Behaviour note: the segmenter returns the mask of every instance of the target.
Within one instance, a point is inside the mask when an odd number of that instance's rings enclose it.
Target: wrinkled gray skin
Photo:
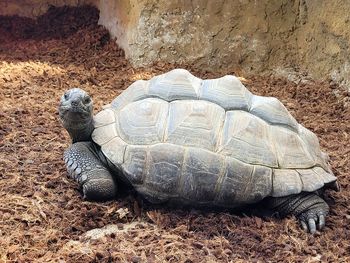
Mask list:
[[[93,105],[90,97],[85,91],[75,88],[68,91],[62,96],[59,107],[59,114],[64,127],[68,132],[72,140],[72,145],[64,152],[64,158],[67,168],[69,176],[77,181],[80,185],[83,191],[84,199],[99,201],[109,200],[115,198],[117,193],[117,184],[116,179],[121,173],[111,164],[101,151],[99,146],[92,141],[91,135],[94,128],[93,123]],[[282,216],[286,216],[292,214],[299,218],[302,228],[306,231],[313,233],[324,228],[325,224],[325,218],[328,213],[329,208],[325,201],[316,193],[303,193],[298,194],[285,197],[270,197],[257,204],[257,205],[278,213]]]

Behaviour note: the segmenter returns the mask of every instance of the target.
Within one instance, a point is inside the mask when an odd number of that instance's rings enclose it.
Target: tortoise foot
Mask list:
[[[66,163],[68,174],[71,178],[78,182],[83,192],[84,200],[104,201],[112,199],[116,197],[117,189],[117,185],[110,172],[99,159],[95,153],[91,142],[78,142],[71,145],[64,153],[64,159]]]
[[[313,235],[315,233],[317,229],[322,230],[325,226],[326,217],[329,211],[329,207],[328,206],[319,196],[315,196],[312,200],[307,200],[310,204],[307,209],[302,212],[298,215],[299,220],[304,231],[309,232]]]
[[[277,212],[283,217],[291,214],[296,216],[299,220],[303,229],[304,230],[313,234],[318,230],[322,230],[325,226],[326,217],[329,211],[329,206],[320,196],[315,193],[305,193],[283,197],[272,197],[267,199],[267,205],[269,209],[272,209]]]

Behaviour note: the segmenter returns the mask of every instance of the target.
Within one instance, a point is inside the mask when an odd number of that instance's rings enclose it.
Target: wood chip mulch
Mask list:
[[[286,80],[270,77],[246,76],[245,85],[254,93],[278,97],[300,122],[319,136],[322,149],[329,153],[332,166],[342,188],[341,192],[327,192],[327,201],[332,206],[325,230],[312,236],[303,232],[294,217],[282,219],[251,217],[221,212],[171,209],[143,205],[132,193],[112,202],[96,203],[83,201],[76,184],[66,177],[62,154],[69,144],[69,138],[58,120],[57,107],[59,98],[65,90],[71,87],[80,87],[88,91],[94,98],[96,112],[137,79],[148,79],[176,66],[159,64],[145,69],[134,69],[127,61],[114,41],[109,39],[107,31],[97,24],[98,12],[91,7],[71,8],[52,8],[36,21],[15,17],[0,17],[0,262],[193,262],[350,262],[350,121],[349,94],[328,82],[323,83],[313,82],[295,84]],[[218,77],[228,73],[240,73],[231,71],[211,73],[202,71],[191,65],[181,65],[201,78]],[[114,225],[116,230],[98,237],[88,238],[89,230],[106,227]]]

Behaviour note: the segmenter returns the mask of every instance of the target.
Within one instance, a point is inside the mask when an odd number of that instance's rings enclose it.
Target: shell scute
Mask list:
[[[200,86],[202,80],[194,76],[186,70],[180,69],[176,69],[169,72],[155,77],[150,80],[149,91],[149,95],[161,98],[167,101],[171,101],[181,99],[197,99]]]
[[[170,102],[170,105],[167,126],[165,137],[166,142],[180,145],[189,146],[202,147],[209,150],[214,151],[219,137],[221,126],[224,120],[225,112],[221,107],[215,104],[204,101],[199,101],[182,100]]]
[[[224,164],[224,159],[222,156],[206,151],[196,148],[189,148],[185,155],[184,164],[182,174],[182,180],[180,183],[180,188],[181,195],[184,199],[191,200],[201,200],[203,203],[215,201],[217,184],[219,182],[220,174],[222,173],[221,168]]]
[[[114,138],[119,136],[118,132],[116,128],[116,123],[112,123],[110,124],[96,128],[95,129],[92,134],[92,138],[94,142],[101,146]]]
[[[163,141],[164,134],[165,130],[169,104],[163,100],[152,98],[138,101],[129,104],[119,111],[117,116],[118,120],[118,128],[121,138],[125,141],[131,144],[141,145],[157,143]]]
[[[124,156],[125,150],[128,144],[119,137],[115,137],[110,141],[102,145],[101,149],[104,154],[116,167],[120,168],[120,166],[124,161]]]
[[[144,80],[138,80],[132,84],[117,97],[112,101],[111,106],[113,108],[116,110],[120,110],[121,109],[130,103],[139,100],[149,97],[149,93],[148,88],[149,82]]]
[[[298,131],[298,124],[285,107],[277,98],[271,97],[266,97],[254,95],[251,101],[250,113],[251,113],[263,119],[269,123],[275,125],[285,126],[288,127],[294,131]]]
[[[274,167],[278,167],[277,159],[268,136],[268,124],[253,115],[243,111],[227,111],[222,133],[221,142],[217,152],[227,156],[231,156],[244,162],[252,164],[259,164]]]
[[[299,175],[298,172],[292,169],[274,169],[273,172],[273,190],[271,196],[275,197],[279,197],[291,195],[300,193],[302,191],[303,185]]]
[[[143,183],[145,174],[147,167],[148,146],[136,146],[128,145],[125,151],[124,158],[124,163],[121,164],[122,170],[126,177],[131,183],[135,185],[139,185]]]
[[[199,99],[203,100],[210,101],[219,105],[226,110],[244,110],[248,111],[250,107],[250,102],[252,95],[239,80],[238,78],[233,76],[228,75],[223,77],[216,79],[203,80],[202,87],[201,85]]]
[[[285,168],[310,168],[316,165],[315,161],[310,153],[309,146],[302,140],[298,134],[288,129],[283,128],[275,126],[271,126],[270,132],[271,132],[272,143],[273,143],[276,150],[279,166]]]
[[[232,203],[243,204],[247,204],[257,202],[261,200],[270,194],[272,190],[272,169],[262,166],[254,165],[250,165],[235,159],[231,158],[226,158],[226,165],[224,169],[224,174],[219,192],[216,199],[217,203],[219,204],[227,202],[227,200],[232,200]]]
[[[116,119],[115,118],[115,112],[113,109],[109,108],[105,109],[106,110],[101,111],[95,115],[93,119],[94,121],[94,127],[97,128],[108,125],[114,123],[115,123]]]
[[[170,195],[175,195],[177,192],[181,175],[181,171],[184,157],[184,148],[180,146],[171,144],[157,144],[150,147],[149,157],[149,167],[147,171],[147,175],[145,179],[145,186],[146,186],[153,191],[160,192],[164,192]]]

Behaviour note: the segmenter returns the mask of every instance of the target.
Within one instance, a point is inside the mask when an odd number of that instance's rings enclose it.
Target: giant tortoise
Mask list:
[[[63,153],[69,176],[80,184],[85,198],[91,200],[106,200],[114,198],[117,193],[117,184],[122,181],[133,187],[141,196],[153,203],[177,203],[200,207],[216,207],[233,208],[253,204],[278,212],[282,215],[294,214],[300,221],[303,229],[312,233],[325,226],[325,218],[329,210],[327,203],[322,199],[322,192],[329,187],[338,191],[338,184],[329,166],[326,154],[321,151],[316,135],[296,121],[277,98],[253,95],[235,76],[228,75],[220,78],[203,80],[194,76],[184,69],[176,69],[146,81],[140,80],[135,82],[94,117],[92,100],[86,92],[77,88],[70,89],[62,96],[59,107],[59,115],[72,140],[72,145]]]

